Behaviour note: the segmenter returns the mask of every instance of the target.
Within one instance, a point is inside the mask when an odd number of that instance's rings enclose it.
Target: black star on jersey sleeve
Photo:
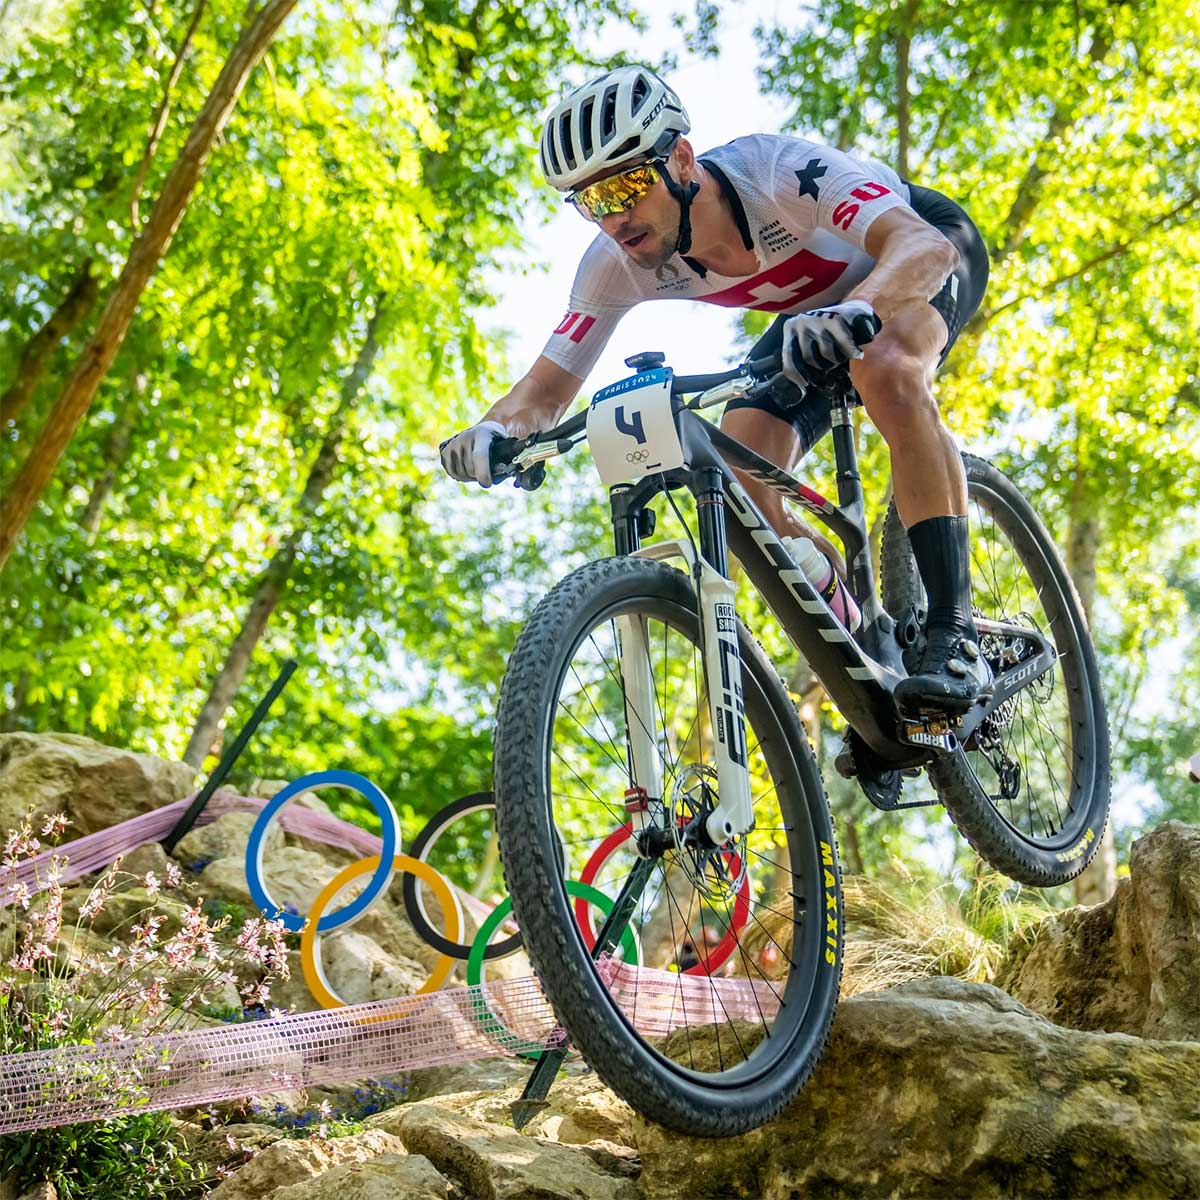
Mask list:
[[[826,230],[865,251],[865,233],[881,214],[898,206],[907,206],[903,183],[892,169],[870,159],[859,160],[823,144],[797,138],[786,138],[774,163],[772,190],[774,200],[805,227]]]

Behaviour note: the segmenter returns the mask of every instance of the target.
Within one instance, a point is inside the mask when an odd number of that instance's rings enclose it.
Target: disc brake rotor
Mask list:
[[[707,900],[714,903],[733,903],[744,881],[748,856],[745,835],[730,839],[718,847],[712,846],[705,832],[705,823],[717,805],[717,770],[709,764],[691,763],[681,768],[671,789],[667,815],[675,846],[677,864],[687,877],[695,890]]]

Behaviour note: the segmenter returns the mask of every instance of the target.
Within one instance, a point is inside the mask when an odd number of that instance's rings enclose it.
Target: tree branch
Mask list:
[[[0,399],[0,428],[16,423],[35,391],[57,346],[93,308],[98,294],[98,282],[91,272],[93,259],[89,256],[83,262],[66,296],[42,326],[28,341],[22,351],[14,379]]]
[[[145,227],[136,234],[125,265],[110,294],[96,326],[21,467],[0,504],[0,569],[2,569],[125,338],[144,290],[157,269],[185,213],[193,191],[203,174],[214,144],[233,111],[247,81],[282,23],[299,0],[265,0],[229,55],[163,185]]]
[[[181,73],[185,58],[194,34],[203,15],[207,0],[197,0],[191,20],[178,49],[161,98],[142,158],[135,177],[130,202],[131,226],[135,232],[140,224],[138,202],[148,170],[155,154],[169,115],[171,93]]]
[[[907,180],[909,176],[910,114],[909,74],[912,34],[916,19],[918,0],[907,0],[902,18],[902,24],[897,36],[896,45],[897,64],[896,69],[897,146],[896,169],[901,178]]]
[[[1132,237],[1112,245],[1071,271],[1031,292],[1025,293],[995,308],[979,312],[968,325],[969,330],[973,325],[976,331],[980,330],[999,314],[1026,301],[1049,293],[1104,263],[1120,256],[1177,216],[1200,203],[1200,187],[1193,187],[1186,197],[1172,209],[1151,221]]]

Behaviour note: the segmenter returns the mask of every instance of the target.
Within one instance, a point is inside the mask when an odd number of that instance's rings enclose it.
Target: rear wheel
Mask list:
[[[662,829],[676,829],[716,803],[715,765],[694,592],[688,575],[636,557],[590,563],[561,582],[536,608],[507,666],[496,730],[495,761],[498,832],[506,879],[527,952],[551,1006],[575,1046],[607,1085],[648,1117],[668,1127],[702,1136],[736,1135],[771,1118],[800,1090],[824,1045],[837,997],[841,960],[840,883],[831,821],[817,769],[791,701],[757,644],[739,627],[755,827],[744,839],[703,852],[677,838],[657,859],[629,923],[637,938],[637,968],[616,959],[594,963],[596,909],[571,900],[565,880],[581,880],[615,899],[640,861],[627,823],[628,725],[639,721],[652,735],[663,773],[663,797],[652,799],[651,812]],[[654,691],[652,713],[631,712],[622,685],[616,639],[619,618],[641,622]]]
[[[1054,644],[1059,658],[1052,670],[1032,680],[991,714],[963,747],[931,764],[927,770],[939,797],[966,838],[990,865],[1017,881],[1037,886],[1058,886],[1082,872],[1097,848],[1109,814],[1110,764],[1106,714],[1095,653],[1077,595],[1047,530],[1013,482],[985,461],[965,454],[972,560],[972,601],[976,616],[1036,629]],[[880,577],[884,607],[898,620],[926,602],[906,533],[893,505],[884,524]],[[1017,663],[1026,641],[984,634],[979,647],[996,673]]]

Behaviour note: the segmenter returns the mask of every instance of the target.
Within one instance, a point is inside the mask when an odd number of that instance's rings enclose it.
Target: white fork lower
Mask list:
[[[693,580],[700,575],[699,600],[703,633],[704,670],[714,741],[719,801],[705,823],[708,836],[717,846],[752,829],[754,818],[749,778],[742,682],[742,665],[738,646],[734,585],[702,560],[698,560],[687,541],[664,541],[639,549],[638,556],[658,560],[680,556],[688,562]],[[654,735],[654,697],[644,620],[637,618],[618,618],[622,678],[625,684],[629,735],[636,782],[652,797],[661,797],[662,777]],[[636,714],[648,714],[650,719],[639,721]],[[635,831],[642,827],[635,815]],[[642,780],[653,780],[654,788]]]

